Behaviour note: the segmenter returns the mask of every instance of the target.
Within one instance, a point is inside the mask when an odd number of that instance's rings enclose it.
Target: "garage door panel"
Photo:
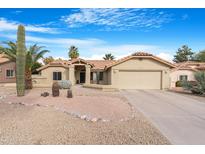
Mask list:
[[[120,90],[121,89],[161,89],[161,72],[159,71],[136,71],[122,70],[124,71],[119,71],[119,82],[118,82]]]

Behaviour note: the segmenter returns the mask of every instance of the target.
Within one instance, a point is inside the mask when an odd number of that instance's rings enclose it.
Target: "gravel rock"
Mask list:
[[[94,118],[90,120],[93,122],[97,122],[98,120],[98,118]]]
[[[84,115],[80,116],[81,119],[85,120],[87,118],[86,115]]]
[[[0,144],[39,144],[37,145],[46,144],[169,144],[169,141],[154,127],[139,113],[135,113],[139,115],[131,120],[120,122],[113,121],[111,122],[88,122],[56,110],[54,108],[50,107],[24,106],[17,104],[10,104],[0,103],[0,133],[1,131],[0,140]]]

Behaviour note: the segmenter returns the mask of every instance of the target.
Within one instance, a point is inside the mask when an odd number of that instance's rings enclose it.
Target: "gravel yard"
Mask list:
[[[83,88],[79,86],[74,86],[73,88],[74,98],[67,98],[66,95],[67,90],[60,90],[60,97],[53,97],[51,92],[51,88],[35,88],[30,91],[27,91],[25,97],[17,97],[14,88],[4,90],[4,91],[0,92],[0,96],[7,96],[1,100],[4,102],[10,104],[13,103],[21,103],[29,106],[32,105],[49,106],[61,111],[66,112],[79,117],[85,117],[90,120],[95,119],[102,119],[106,121],[117,121],[129,119],[133,117],[133,112],[131,107],[127,100],[118,92],[103,92],[99,90]],[[39,95],[43,92],[48,92],[51,94],[47,97],[42,97]]]
[[[61,97],[55,99],[51,96],[44,98],[39,96],[41,91],[42,92],[50,89],[34,89],[31,91],[27,91],[26,96],[19,98],[15,97],[15,88],[6,88],[0,87],[0,144],[170,144],[168,140],[140,113],[137,111],[133,111],[126,99],[117,92],[112,93],[103,92],[98,90],[88,89],[77,87],[73,88],[74,95],[74,99],[68,99],[64,97],[65,93],[61,92]],[[95,122],[70,114],[71,112],[75,112],[79,114],[85,114],[93,117],[102,118]],[[104,121],[102,120],[104,118],[109,120]],[[119,120],[123,118],[127,120]],[[9,101],[11,101],[9,105]]]
[[[155,129],[143,116],[139,114],[133,119],[128,121],[120,122],[88,122],[71,116],[62,112],[56,110],[50,107],[27,106],[16,104],[11,105],[3,103],[0,103],[0,144],[169,144],[166,138],[163,137],[158,130]]]

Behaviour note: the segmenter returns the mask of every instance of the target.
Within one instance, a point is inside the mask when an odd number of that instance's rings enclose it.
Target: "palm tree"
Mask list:
[[[116,58],[110,53],[106,54],[105,55],[103,58],[105,60],[114,60]]]
[[[71,46],[69,50],[68,56],[70,57],[68,58],[74,59],[79,57],[79,52],[77,47],[73,46]]]
[[[33,44],[35,45],[30,46],[26,53],[26,66],[25,71],[26,89],[32,89],[32,66],[36,64],[34,63],[37,63],[39,59],[43,58],[44,55],[50,51],[48,50],[41,50],[45,47],[41,46],[36,45],[38,44]]]
[[[43,58],[44,54],[45,54],[50,51],[48,50],[41,50],[45,47],[42,46],[39,46],[37,44],[30,46],[26,51],[26,60],[25,73],[25,77],[26,89],[32,89],[32,67],[39,59]],[[8,42],[4,42],[8,47],[3,48],[3,53],[4,53],[6,58],[10,59],[11,61],[16,62],[16,57],[17,47],[16,43],[10,41]]]
[[[17,44],[11,41],[7,42],[3,42],[3,44],[5,44],[9,47],[2,47],[2,53],[4,53],[4,57],[9,59],[10,61],[15,62],[16,62],[16,56],[17,48]]]

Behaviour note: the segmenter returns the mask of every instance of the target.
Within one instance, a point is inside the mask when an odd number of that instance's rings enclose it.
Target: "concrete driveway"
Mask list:
[[[163,134],[165,136],[169,139],[172,144],[205,144],[205,99],[196,99],[196,97],[192,97],[180,94],[170,92],[166,91],[154,90],[122,90],[121,92],[137,110],[141,111]]]

